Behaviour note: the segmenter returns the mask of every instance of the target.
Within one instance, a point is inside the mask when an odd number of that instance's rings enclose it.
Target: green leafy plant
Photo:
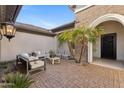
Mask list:
[[[27,75],[21,74],[18,72],[14,73],[10,73],[6,75],[5,76],[5,83],[8,87],[9,84],[9,87],[14,88],[27,88],[35,81],[31,81],[33,80]]]
[[[95,44],[98,37],[103,33],[103,29],[100,27],[96,27],[94,28],[82,26],[81,27],[75,28],[73,32],[75,37],[75,40],[79,42],[81,44],[81,48],[79,60],[79,63],[81,63],[82,57],[85,52],[86,51],[88,46],[88,42],[93,43],[91,44]]]
[[[55,51],[51,50],[49,51],[50,57],[55,57],[56,56]]]
[[[59,46],[64,45],[62,44],[67,43],[69,50],[71,55],[70,56],[77,62],[79,61],[75,58],[74,51],[75,45],[76,43],[75,38],[73,34],[73,29],[70,30],[67,30],[59,34],[58,35],[57,37],[59,42]]]
[[[78,27],[64,32],[59,34],[58,37],[58,38],[60,45],[64,43],[65,42],[69,43],[68,44],[69,50],[72,56],[75,60],[77,62],[81,63],[82,57],[86,50],[87,50],[88,42],[90,42],[94,44],[96,43],[96,39],[103,33],[103,29],[101,27],[97,28],[99,27],[92,28],[83,26],[79,27]],[[75,55],[74,57],[73,46],[75,46],[77,44],[80,44],[81,46],[79,59],[76,59]]]
[[[6,69],[4,69],[4,74],[7,74],[12,72],[11,66],[10,68],[8,65]]]

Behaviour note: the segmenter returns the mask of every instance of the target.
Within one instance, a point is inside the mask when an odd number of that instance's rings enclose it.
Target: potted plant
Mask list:
[[[55,53],[55,51],[51,50],[49,52],[50,57],[52,58],[56,56]]]

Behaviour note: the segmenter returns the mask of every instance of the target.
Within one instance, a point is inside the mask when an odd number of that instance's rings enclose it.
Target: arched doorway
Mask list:
[[[124,38],[124,16],[117,14],[108,14],[104,15],[98,18],[91,23],[90,27],[103,26],[105,29],[104,35],[101,36],[97,41],[97,42],[96,46],[95,46],[97,50],[95,50],[97,52],[94,52],[94,46],[90,43],[88,45],[88,62],[92,63],[93,61],[93,57],[104,58],[111,57],[109,58],[120,60],[124,60],[124,48],[123,50],[124,45],[123,40],[124,40],[123,36]],[[108,46],[108,44],[109,45],[109,49]],[[108,48],[108,51],[107,49]]]

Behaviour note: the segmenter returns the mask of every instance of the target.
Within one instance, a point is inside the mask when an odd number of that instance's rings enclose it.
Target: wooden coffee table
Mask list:
[[[54,58],[49,58],[52,64],[56,63],[60,63],[60,58],[58,57],[52,57]]]

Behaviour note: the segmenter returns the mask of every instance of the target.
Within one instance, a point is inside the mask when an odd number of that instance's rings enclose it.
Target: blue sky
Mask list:
[[[75,16],[73,12],[73,11],[70,10],[68,6],[64,5],[31,5],[33,6],[29,5],[24,5],[21,10],[18,16],[16,21],[18,22],[30,24],[37,26],[43,27],[44,28],[51,29],[67,23],[71,22],[75,20]]]

